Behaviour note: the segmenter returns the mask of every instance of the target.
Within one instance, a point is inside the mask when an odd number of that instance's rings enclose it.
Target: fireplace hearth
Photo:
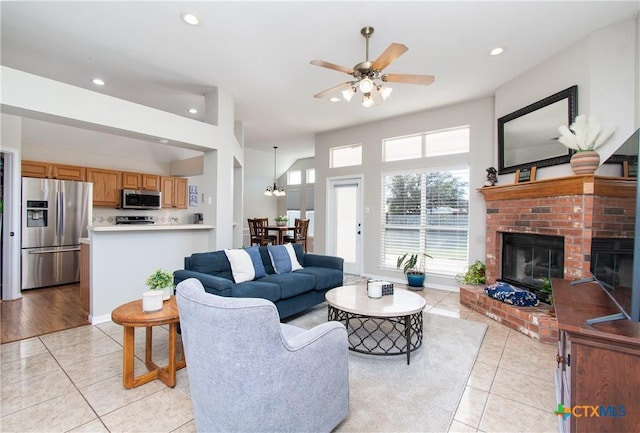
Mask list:
[[[594,175],[576,175],[558,178],[538,180],[524,183],[478,188],[486,199],[486,275],[487,285],[510,277],[503,267],[504,251],[503,238],[505,234],[522,234],[555,237],[563,240],[562,262],[558,253],[546,251],[546,246],[539,252],[538,247],[516,246],[515,253],[507,252],[515,257],[515,279],[534,279],[532,286],[537,286],[540,278],[558,277],[567,280],[571,280],[592,277],[592,269],[621,285],[627,277],[626,255],[608,256],[606,251],[592,252],[592,241],[599,239],[633,239],[634,232],[636,193],[636,179],[598,176]],[[551,307],[545,303],[533,309],[526,307],[514,307],[488,297],[481,288],[470,290],[461,286],[461,303],[531,337],[550,343],[557,335],[556,320],[545,312]],[[622,245],[627,241],[621,241],[613,245],[614,249]]]
[[[550,278],[563,278],[564,258],[564,238],[560,236],[548,236],[524,233],[502,233],[502,276],[500,280],[529,291],[535,294],[541,302],[545,302],[548,295],[539,291]]]

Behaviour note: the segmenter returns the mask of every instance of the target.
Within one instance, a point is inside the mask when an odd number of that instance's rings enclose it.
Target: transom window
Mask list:
[[[315,183],[315,169],[313,168],[311,168],[306,170],[306,182],[307,184],[311,184]]]
[[[292,170],[287,172],[287,184],[290,185],[300,185],[301,183],[301,171],[299,170]]]
[[[469,126],[460,127],[429,132],[408,136],[391,138],[383,140],[383,161],[387,162],[425,157],[431,157],[461,153],[465,153],[469,151]]]
[[[355,144],[346,146],[336,147],[330,149],[330,167],[333,168],[360,165],[362,164],[362,144]]]

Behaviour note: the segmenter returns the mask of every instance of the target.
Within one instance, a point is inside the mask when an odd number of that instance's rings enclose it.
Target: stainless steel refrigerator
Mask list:
[[[92,208],[92,183],[48,179],[22,178],[22,290],[78,282],[80,269],[80,238],[88,237],[88,226],[91,222]]]

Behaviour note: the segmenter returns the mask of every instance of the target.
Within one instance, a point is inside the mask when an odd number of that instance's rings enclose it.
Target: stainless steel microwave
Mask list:
[[[124,209],[146,209],[153,210],[161,209],[161,192],[148,190],[140,190],[122,189],[121,202],[121,207]]]

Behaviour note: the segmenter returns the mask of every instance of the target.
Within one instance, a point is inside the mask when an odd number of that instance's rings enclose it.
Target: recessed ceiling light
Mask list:
[[[341,101],[341,98],[337,97],[334,96],[329,99],[330,102],[337,102]]]
[[[181,15],[182,20],[187,24],[195,26],[199,24],[199,19],[196,15],[188,13],[186,13]]]
[[[198,112],[199,111],[195,108],[192,108],[188,109],[188,112],[192,114],[197,114]]]
[[[98,78],[94,78],[93,80],[92,78],[92,82],[96,85],[100,86],[104,86],[105,84],[105,83],[102,79]]]
[[[169,140],[165,139],[159,139],[158,141],[163,144],[168,144],[169,142]]]
[[[497,56],[503,53],[504,53],[505,49],[501,47],[496,47],[490,51],[490,55],[493,56]]]

